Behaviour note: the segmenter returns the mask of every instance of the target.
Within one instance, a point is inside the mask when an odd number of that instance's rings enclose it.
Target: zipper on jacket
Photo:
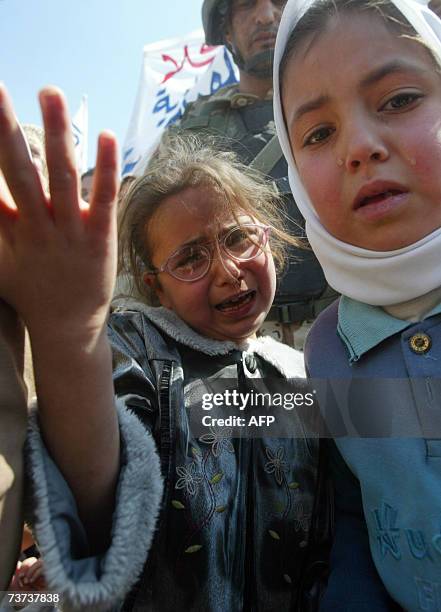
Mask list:
[[[245,451],[242,456],[244,457],[246,473],[246,489],[245,493],[246,513],[245,544],[245,569],[244,573],[245,579],[245,584],[243,600],[243,612],[252,612],[256,609],[254,604],[255,596],[255,589],[256,577],[254,571],[254,519],[253,512],[255,500],[254,500],[253,477],[253,467],[252,463],[254,444],[253,438],[246,438],[241,440]],[[248,390],[248,382],[242,362],[239,362],[237,366],[238,372],[238,386],[240,390]]]

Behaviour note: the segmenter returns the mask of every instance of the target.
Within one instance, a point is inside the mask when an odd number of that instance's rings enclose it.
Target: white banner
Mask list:
[[[122,175],[133,174],[141,174],[147,161],[157,144],[164,129],[181,117],[188,103],[195,100],[200,96],[212,94],[222,87],[238,81],[238,71],[226,47],[213,47],[205,45],[203,30],[199,30],[180,39],[167,40],[145,46],[143,54],[143,64],[138,92],[122,154]]]
[[[77,167],[78,171],[82,174],[87,171],[88,157],[88,103],[87,96],[83,95],[79,108],[72,118],[72,130]]]

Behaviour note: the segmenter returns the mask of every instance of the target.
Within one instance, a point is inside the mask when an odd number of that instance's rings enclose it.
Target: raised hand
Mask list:
[[[10,191],[0,184],[0,295],[16,309],[24,320],[32,335],[55,325],[60,329],[68,326],[71,331],[99,329],[105,320],[113,289],[116,272],[116,238],[115,201],[117,189],[117,156],[115,139],[109,132],[100,135],[93,192],[90,207],[80,201],[79,178],[76,170],[70,123],[63,94],[55,88],[44,89],[39,95],[45,129],[47,163],[49,171],[50,196],[45,195],[36,169],[29,156],[25,142],[17,123],[10,100],[4,87],[0,86],[0,166]]]
[[[0,85],[0,168],[6,180],[0,184],[0,297],[13,306],[23,319],[30,334],[38,400],[39,420],[44,440],[52,456],[71,487],[86,528],[100,548],[106,541],[110,531],[114,494],[119,468],[119,432],[114,403],[111,355],[105,325],[116,274],[116,223],[117,155],[115,138],[109,133],[101,133],[90,207],[81,202],[68,114],[62,93],[53,87],[39,93],[45,129],[47,165],[49,172],[49,195],[44,192],[37,170],[30,158],[5,88]]]

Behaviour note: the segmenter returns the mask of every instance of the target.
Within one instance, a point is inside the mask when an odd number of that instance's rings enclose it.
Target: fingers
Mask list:
[[[30,590],[41,590],[46,588],[46,584],[44,574],[44,567],[42,559],[38,559],[34,557],[29,557],[22,562],[18,562],[13,579],[10,585],[11,590],[17,591]]]
[[[12,238],[12,227],[17,215],[17,209],[15,205],[11,194],[1,171],[0,169],[0,246],[2,238],[10,242]]]
[[[27,560],[24,561],[21,570],[21,578],[24,583],[34,583],[37,579],[43,575],[44,568],[43,563],[41,559],[32,558],[31,557],[32,561],[26,565],[26,569],[24,569],[24,565]]]
[[[114,223],[116,206],[116,199],[118,188],[118,166],[117,145],[115,137],[111,132],[104,132],[99,136],[98,145],[97,161],[94,174],[94,178],[90,208],[90,227],[93,232],[107,235]]]
[[[3,205],[11,212],[16,213],[17,209],[3,174],[0,169],[0,198]]]
[[[53,87],[47,87],[40,92],[39,97],[42,111],[45,130],[46,158],[49,174],[49,180],[52,208],[56,225],[62,226],[74,233],[79,231],[81,223],[81,216],[79,204],[79,179],[77,171],[71,129],[71,124],[67,109],[67,105],[64,96],[61,91]]]
[[[20,216],[42,228],[43,222],[49,219],[69,237],[80,237],[83,227],[83,219],[89,219],[87,224],[92,231],[107,234],[114,223],[115,203],[118,186],[118,172],[116,138],[109,132],[101,134],[98,145],[98,153],[91,204],[87,214],[83,215],[80,207],[79,188],[79,178],[77,172],[70,120],[65,99],[61,91],[54,87],[48,87],[42,90],[39,95],[45,131],[46,159],[49,173],[50,203],[44,193],[37,170],[30,158],[25,140],[16,119],[10,99],[4,87],[0,84],[0,169],[3,170],[9,191],[0,179],[0,230],[5,236],[11,226],[11,216],[16,218],[18,209]],[[47,214],[50,206],[51,215]]]
[[[17,207],[23,211],[32,222],[39,222],[47,213],[45,206],[45,198],[38,172],[30,158],[28,148],[24,137],[16,119],[12,104],[4,86],[0,83],[0,167],[4,174],[10,193],[2,189],[0,193],[0,211],[9,213],[12,208],[10,198],[11,193]]]

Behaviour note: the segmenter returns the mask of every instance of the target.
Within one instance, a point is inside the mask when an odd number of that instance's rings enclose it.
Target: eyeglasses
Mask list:
[[[162,266],[156,269],[147,270],[149,273],[156,274],[167,272],[176,279],[186,282],[197,281],[207,274],[213,259],[212,252],[208,245],[213,243],[184,246],[173,253]],[[254,224],[244,224],[233,228],[217,241],[228,257],[238,261],[249,261],[259,256],[268,243],[270,227]]]

